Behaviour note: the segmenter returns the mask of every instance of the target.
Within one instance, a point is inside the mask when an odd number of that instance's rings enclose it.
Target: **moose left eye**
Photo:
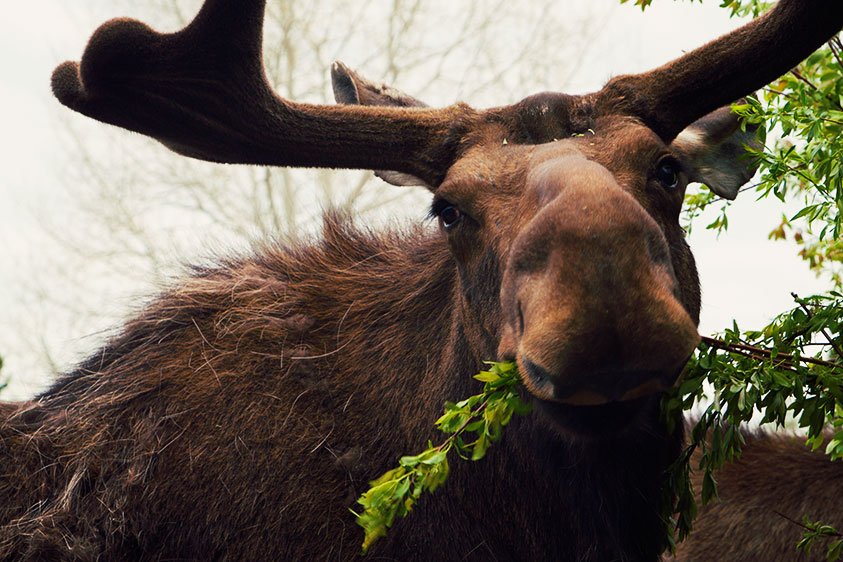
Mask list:
[[[438,219],[441,225],[446,231],[450,230],[461,222],[464,216],[460,209],[446,200],[441,198],[436,198],[432,204],[429,217]]]
[[[679,164],[673,158],[664,158],[658,165],[656,170],[655,177],[662,186],[668,189],[673,189],[679,184]]]
[[[456,225],[462,218],[462,214],[459,209],[449,204],[440,211],[439,216],[445,229],[449,229]]]

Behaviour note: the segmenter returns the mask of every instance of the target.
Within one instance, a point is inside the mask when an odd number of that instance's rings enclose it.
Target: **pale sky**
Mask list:
[[[13,377],[13,388],[8,396],[23,397],[46,384],[46,374],[21,344],[15,319],[27,314],[27,305],[20,290],[33,273],[33,256],[44,252],[39,233],[46,219],[71,230],[80,218],[75,216],[55,197],[69,164],[64,161],[57,119],[80,119],[54,101],[49,90],[49,77],[55,65],[66,59],[78,59],[89,35],[98,24],[112,17],[144,14],[144,2],[133,3],[131,15],[104,0],[73,0],[71,8],[66,0],[41,0],[5,6],[0,24],[0,124],[0,242],[3,248],[0,277],[0,353],[8,365],[3,374]],[[730,231],[718,239],[699,223],[689,240],[698,262],[703,289],[703,313],[700,333],[707,334],[727,327],[735,317],[743,327],[758,326],[791,305],[790,291],[806,294],[821,290],[822,285],[795,255],[794,246],[767,241],[767,234],[778,222],[783,210],[772,202],[757,203],[751,193],[739,198],[730,214]],[[736,26],[738,22],[729,19],[717,0],[707,0],[705,4],[656,0],[654,7],[643,14],[631,5],[618,6],[615,0],[559,1],[560,9],[575,11],[604,2],[606,17],[592,42],[580,71],[566,87],[570,94],[597,89],[612,75],[645,70],[693,48]],[[69,358],[93,352],[98,339],[87,334],[63,333],[57,336],[67,344]],[[122,310],[138,295],[127,294],[122,302],[109,304]],[[513,102],[508,92],[502,92],[500,103]],[[332,61],[326,60],[319,72],[328,72]],[[561,85],[547,84],[545,90],[558,89]],[[93,126],[91,142],[97,142]]]

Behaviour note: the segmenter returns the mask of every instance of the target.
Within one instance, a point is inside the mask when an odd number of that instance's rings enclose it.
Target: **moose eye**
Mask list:
[[[455,206],[443,201],[440,203],[434,204],[433,213],[437,215],[443,226],[446,230],[449,230],[461,221],[463,217],[463,213]]]
[[[675,189],[679,182],[679,177],[680,165],[674,158],[666,157],[661,160],[657,166],[655,174],[656,179],[665,189]]]

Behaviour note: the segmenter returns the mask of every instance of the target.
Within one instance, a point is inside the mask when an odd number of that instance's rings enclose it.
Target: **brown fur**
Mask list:
[[[774,560],[825,561],[825,543],[820,539],[809,554],[798,552],[795,547],[802,535],[801,523],[804,516],[840,527],[843,523],[839,494],[835,493],[843,487],[843,468],[839,462],[833,462],[821,451],[813,452],[805,446],[803,438],[756,432],[745,434],[746,443],[742,457],[737,461],[727,464],[715,475],[718,485],[718,499],[701,509],[691,536],[678,546],[676,559],[685,562],[700,562],[712,560],[725,560],[737,562],[753,562],[759,560]],[[701,473],[697,472],[694,483],[697,494],[701,489]]]

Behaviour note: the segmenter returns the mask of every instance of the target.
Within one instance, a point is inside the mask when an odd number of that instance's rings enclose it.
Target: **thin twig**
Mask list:
[[[486,398],[475,410],[471,412],[467,419],[447,438],[441,444],[436,447],[436,451],[448,451],[458,436],[465,430],[467,426],[476,421],[477,417],[481,415],[488,403],[489,398]]]
[[[775,514],[781,517],[787,521],[801,528],[806,531],[815,532],[815,530],[808,526],[800,522],[795,520],[784,514],[776,510],[772,510]],[[836,537],[843,537],[843,534],[839,532],[835,532],[833,533],[828,533],[824,536],[829,537],[833,536]]]
[[[841,48],[839,45],[839,38],[835,37],[828,41],[828,45],[834,57],[842,69],[843,67],[843,60],[841,60],[840,52]]]
[[[803,76],[797,69],[791,70],[791,74],[799,80],[806,84],[817,92],[820,89],[808,79]]]
[[[730,353],[740,355],[760,362],[764,362],[772,358],[768,355],[754,352],[737,348],[737,344],[727,344],[718,340],[715,340],[723,345],[712,344],[711,342],[705,342],[715,347],[726,351]],[[794,365],[786,360],[781,361],[773,364],[775,368],[795,373],[799,373]]]
[[[756,358],[774,360],[770,350],[742,343],[730,343],[712,337],[702,336],[701,340],[708,345],[715,348],[748,356],[747,352],[751,352]],[[775,359],[783,359],[783,364],[792,368],[795,366],[790,361],[802,362],[832,368],[843,368],[843,364],[807,357],[803,357],[795,358],[791,355],[783,353],[777,353]]]
[[[778,515],[787,521],[805,530],[811,530],[808,526],[798,521],[793,519],[786,515],[776,510],[772,510],[774,514]]]
[[[843,352],[837,343],[824,328],[819,329],[823,335],[834,350],[839,358],[843,358]],[[791,294],[794,299],[805,312],[809,319],[813,319],[813,315],[811,311],[798,296],[797,294],[792,292]]]
[[[814,91],[822,93],[820,89],[813,83],[799,72],[796,68],[790,71],[792,75],[813,89]],[[837,100],[826,94],[824,94],[823,97],[837,108],[841,108],[840,104]]]

